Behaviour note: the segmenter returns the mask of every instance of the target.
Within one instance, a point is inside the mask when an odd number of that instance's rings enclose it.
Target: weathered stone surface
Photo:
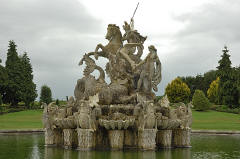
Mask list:
[[[138,138],[137,131],[131,130],[124,130],[124,147],[127,148],[137,148],[138,140]]]
[[[166,95],[161,99],[159,100],[159,104],[163,107],[169,107],[170,102],[169,101],[167,95]]]
[[[155,150],[156,146],[156,141],[155,141],[157,130],[155,129],[146,129],[138,131],[138,146],[140,149],[147,150]]]
[[[160,148],[169,148],[173,145],[171,145],[172,139],[172,130],[158,130],[156,140],[157,146]]]
[[[78,149],[83,150],[87,150],[95,148],[104,148],[121,149],[129,147],[135,147],[147,150],[154,150],[156,147],[156,140],[159,147],[170,147],[172,142],[177,146],[190,146],[190,135],[186,130],[191,129],[192,117],[191,107],[181,103],[179,107],[171,107],[166,95],[158,103],[154,93],[158,90],[157,85],[161,82],[162,76],[161,71],[162,67],[155,46],[151,45],[148,48],[148,53],[145,59],[141,59],[144,49],[144,43],[147,38],[141,35],[133,28],[133,18],[130,23],[124,22],[123,28],[125,32],[123,36],[119,27],[114,24],[108,24],[106,38],[109,41],[107,45],[98,44],[93,52],[85,53],[79,63],[81,65],[86,64],[83,73],[84,77],[78,80],[74,91],[75,99],[71,96],[65,106],[58,106],[53,102],[44,106],[43,119],[44,128],[46,129],[45,140],[46,145],[60,145],[69,148],[75,145],[74,141],[77,141]],[[107,62],[105,69],[97,65],[98,57],[106,58]],[[99,77],[97,78],[92,75],[95,70],[99,71]],[[110,78],[109,85],[105,80],[106,75]],[[175,130],[173,141],[171,135],[173,129]]]
[[[95,139],[96,141],[94,131],[91,129],[82,129],[78,128],[77,130],[78,140],[78,150],[89,150],[94,149],[96,144]]]
[[[53,130],[49,129],[46,129],[45,132],[45,145],[48,146],[56,144],[55,143],[54,137],[55,138]]]
[[[178,147],[191,147],[190,142],[191,133],[191,129],[177,129],[173,130],[173,146]]]
[[[63,129],[64,145],[65,148],[68,149],[73,148],[71,147],[76,147],[77,145],[78,138],[77,137],[77,133],[75,129]]]
[[[108,133],[110,144],[110,148],[114,150],[119,150],[123,149],[124,135],[124,131],[122,130],[109,130]]]

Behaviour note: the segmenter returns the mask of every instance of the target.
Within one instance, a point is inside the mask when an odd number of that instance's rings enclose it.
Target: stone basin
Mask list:
[[[158,129],[174,129],[179,128],[182,122],[181,120],[177,119],[157,119],[157,125]]]
[[[135,119],[133,118],[129,118],[131,119],[121,120],[113,120],[99,119],[98,122],[99,120],[99,125],[102,127],[106,128],[108,130],[113,129],[111,130],[115,130],[128,129],[126,128],[131,127],[134,125]]]

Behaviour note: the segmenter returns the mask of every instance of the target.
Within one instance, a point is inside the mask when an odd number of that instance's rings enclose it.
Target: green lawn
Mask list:
[[[240,130],[240,116],[239,114],[235,114],[222,112],[211,111],[203,112],[193,111],[193,120],[192,129],[199,130],[207,129],[210,130]]]
[[[240,115],[236,114],[221,112],[212,111],[202,112],[193,111],[193,120],[192,129],[199,130],[207,129],[210,130],[240,130]],[[24,111],[2,115],[0,115],[0,129],[34,129],[42,128],[42,110],[27,110],[29,111]]]
[[[24,111],[18,112],[10,113],[2,115],[0,115],[0,129],[35,129],[42,128],[42,110],[26,110],[28,111]]]

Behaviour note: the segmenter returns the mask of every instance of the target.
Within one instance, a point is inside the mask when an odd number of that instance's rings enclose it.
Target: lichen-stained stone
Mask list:
[[[49,129],[45,129],[45,144],[46,146],[50,146],[55,144],[55,142],[54,138],[55,138],[53,130]]]
[[[78,148],[76,149],[81,150],[89,150],[94,149],[96,144],[95,139],[96,141],[95,136],[95,134],[93,130],[91,129],[83,129],[77,128],[78,140]]]
[[[169,148],[171,147],[172,137],[172,130],[158,130],[156,138],[156,143],[159,148]]]
[[[191,133],[191,129],[174,129],[173,132],[173,146],[176,147],[191,147],[190,142]]]
[[[138,142],[137,144],[138,138],[137,131],[131,130],[124,130],[124,147],[129,148],[137,148],[137,146]]]
[[[71,147],[76,147],[77,145],[77,141],[76,143],[77,139],[77,134],[75,129],[63,129],[64,146],[64,148],[69,149],[73,148]]]
[[[141,58],[144,50],[144,43],[147,37],[141,35],[133,26],[133,20],[130,23],[124,22],[123,28],[125,32],[122,34],[120,27],[114,24],[109,24],[107,28],[107,33],[105,37],[109,41],[106,45],[99,44],[91,52],[84,54],[78,65],[86,64],[83,70],[83,77],[77,80],[74,92],[74,97],[70,97],[66,105],[57,106],[54,101],[48,105],[44,104],[43,119],[43,125],[45,129],[45,145],[61,145],[70,148],[77,144],[78,150],[88,150],[97,148],[104,149],[121,149],[131,147],[147,150],[154,150],[156,147],[156,140],[159,147],[168,147],[172,146],[181,147],[185,147],[190,146],[190,131],[187,131],[191,128],[192,120],[192,115],[191,108],[183,103],[175,107],[170,106],[167,96],[158,101],[154,92],[158,92],[158,85],[162,79],[162,66],[155,46],[151,45],[148,48],[148,53],[145,58]],[[106,58],[107,62],[106,66],[103,68],[97,65],[97,61],[99,57]],[[94,71],[99,71],[99,78],[93,75]],[[110,83],[105,81],[107,75],[110,79]],[[171,130],[174,130],[173,134],[171,135]]]
[[[143,150],[155,150],[156,146],[156,136],[157,130],[155,129],[146,129],[138,131],[138,148],[139,148]]]
[[[108,133],[110,144],[110,148],[113,150],[119,150],[123,149],[124,135],[124,130],[109,130]]]

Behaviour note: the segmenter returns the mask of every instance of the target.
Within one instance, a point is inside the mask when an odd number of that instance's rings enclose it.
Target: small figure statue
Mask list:
[[[158,57],[157,53],[157,49],[152,45],[148,47],[149,51],[149,53],[145,59],[138,64],[134,66],[134,65],[132,66],[133,70],[135,70],[141,66],[143,66],[140,74],[140,78],[139,78],[137,87],[138,91],[142,91],[146,93],[151,93],[152,89],[152,87],[154,91],[158,91],[157,85],[160,83],[161,79],[161,63]],[[155,69],[155,65],[156,63],[156,67]]]

